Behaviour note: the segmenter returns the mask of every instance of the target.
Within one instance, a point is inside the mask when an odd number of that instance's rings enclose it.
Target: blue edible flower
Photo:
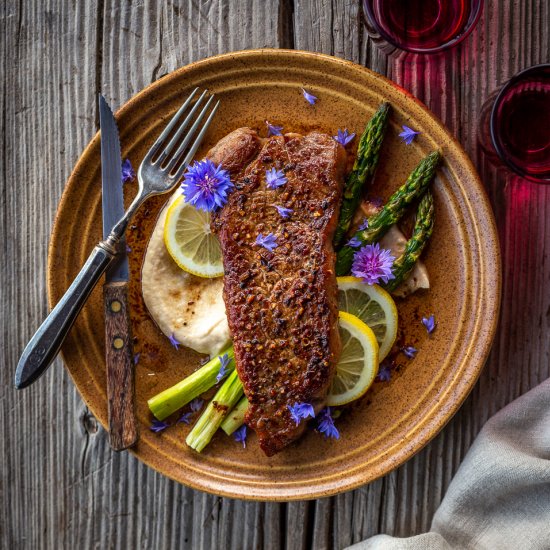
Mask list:
[[[257,246],[261,246],[265,248],[270,251],[272,251],[278,246],[276,237],[272,232],[264,236],[261,232],[257,237],[255,243]]]
[[[296,403],[293,405],[288,405],[288,409],[290,412],[292,419],[295,421],[296,425],[299,425],[302,419],[306,419],[315,416],[314,410],[312,405],[307,403]]]
[[[188,168],[181,186],[186,201],[201,210],[210,212],[224,205],[227,201],[228,194],[233,188],[233,184],[230,179],[229,174],[226,170],[222,169],[220,164],[216,166],[210,159],[205,159],[200,161],[196,161]]]
[[[412,142],[420,132],[416,131],[405,125],[402,126],[403,130],[399,135],[407,145],[410,145]]]

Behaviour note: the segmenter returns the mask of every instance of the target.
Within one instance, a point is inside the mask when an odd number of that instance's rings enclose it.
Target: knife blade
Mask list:
[[[118,451],[128,448],[137,441],[137,430],[134,409],[134,375],[131,330],[128,306],[128,282],[129,278],[128,259],[125,239],[121,239],[119,250],[116,258],[107,270],[104,284],[105,342],[109,428],[110,442],[113,449]],[[101,137],[102,207],[103,219],[103,235],[106,239],[113,227],[122,217],[124,213],[121,152],[117,125],[112,112],[104,97],[99,93],[99,106]]]

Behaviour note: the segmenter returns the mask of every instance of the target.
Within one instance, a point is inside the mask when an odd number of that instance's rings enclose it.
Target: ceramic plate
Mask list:
[[[198,367],[202,357],[187,349],[174,350],[146,313],[140,293],[140,271],[144,250],[159,211],[167,197],[157,197],[144,206],[129,230],[131,277],[130,294],[135,351],[142,353],[136,369],[136,400],[141,439],[132,452],[151,467],[177,481],[208,492],[245,499],[288,500],[322,497],[349,490],[382,476],[406,461],[434,437],[455,413],[475,383],[490,348],[497,321],[500,291],[500,258],[494,220],[484,191],[470,160],[442,124],[420,102],[388,80],[360,66],[328,56],[297,51],[261,50],[232,53],[197,62],[162,78],[134,97],[116,114],[123,151],[135,167],[191,89],[197,86],[214,91],[222,104],[202,151],[230,131],[243,125],[257,127],[265,136],[265,120],[284,126],[285,130],[303,132],[319,128],[332,134],[345,127],[359,134],[381,101],[389,101],[394,109],[372,193],[384,199],[403,182],[419,160],[435,148],[441,148],[445,158],[434,185],[437,218],[431,243],[425,257],[433,288],[398,303],[401,340],[420,349],[415,360],[400,359],[390,382],[376,382],[365,398],[346,411],[336,422],[341,434],[339,441],[325,439],[312,430],[305,437],[273,458],[264,457],[254,435],[250,435],[246,449],[220,432],[202,454],[195,453],[183,443],[189,427],[179,424],[158,435],[148,430],[152,420],[146,404],[148,398],[180,380]],[[49,255],[48,285],[50,306],[57,302],[101,236],[100,138],[97,134],[81,156],[66,186],[54,226]],[[101,284],[92,295],[63,347],[63,359],[86,404],[105,427],[107,419],[102,296]],[[422,132],[412,145],[406,146],[398,136],[402,123]],[[438,327],[429,337],[419,319],[434,312]],[[302,86],[320,99],[315,106],[308,105],[301,94]],[[136,185],[125,186],[127,205],[136,191]]]

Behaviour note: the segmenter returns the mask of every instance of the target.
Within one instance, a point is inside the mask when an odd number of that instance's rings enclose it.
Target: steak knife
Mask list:
[[[129,274],[126,241],[123,237],[120,242],[120,248],[116,258],[106,271],[105,282],[103,289],[105,318],[105,343],[109,429],[111,447],[118,452],[133,445],[137,439],[137,431],[134,407],[134,373],[131,330],[128,306],[128,284]],[[103,236],[105,240],[114,226],[124,215],[121,153],[117,125],[111,110],[104,97],[99,94],[99,105],[101,136],[102,205],[103,223]]]

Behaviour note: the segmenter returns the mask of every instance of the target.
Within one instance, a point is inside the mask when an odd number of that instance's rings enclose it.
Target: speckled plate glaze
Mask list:
[[[349,490],[381,477],[410,458],[441,430],[471,391],[489,351],[498,318],[501,277],[499,251],[493,216],[477,174],[464,151],[426,107],[398,86],[362,67],[333,57],[305,52],[277,50],[260,50],[231,53],[194,63],[162,78],[131,99],[116,115],[124,154],[136,166],[189,91],[196,86],[212,90],[222,100],[219,112],[202,151],[239,125],[256,127],[265,134],[265,119],[290,130],[303,132],[317,127],[333,134],[344,126],[358,134],[381,101],[391,101],[393,112],[372,194],[387,198],[423,156],[439,146],[446,157],[434,186],[437,219],[434,234],[425,258],[431,277],[432,289],[398,303],[402,341],[420,349],[414,361],[402,357],[390,382],[376,382],[365,398],[351,407],[336,421],[342,437],[338,441],[326,440],[312,430],[299,442],[273,458],[265,458],[252,434],[245,449],[221,432],[201,455],[184,446],[184,439],[189,427],[179,424],[158,435],[150,431],[151,418],[145,400],[191,373],[200,364],[201,356],[187,349],[174,350],[145,312],[140,293],[140,270],[144,250],[156,217],[167,197],[154,199],[144,206],[129,230],[131,277],[130,293],[135,350],[141,354],[136,370],[136,400],[141,439],[132,452],[146,464],[175,480],[201,490],[232,497],[263,500],[289,500],[322,497]],[[48,285],[50,306],[59,300],[101,235],[100,139],[97,134],[81,156],[66,186],[54,225],[49,254]],[[63,359],[86,404],[105,427],[107,420],[104,350],[104,325],[100,285],[94,292],[63,347]],[[422,133],[412,145],[406,146],[397,136],[403,123]],[[428,337],[419,319],[434,312],[438,328]],[[320,98],[315,106],[308,105],[301,94],[302,86]],[[125,189],[127,204],[135,193],[136,185],[129,184]]]

